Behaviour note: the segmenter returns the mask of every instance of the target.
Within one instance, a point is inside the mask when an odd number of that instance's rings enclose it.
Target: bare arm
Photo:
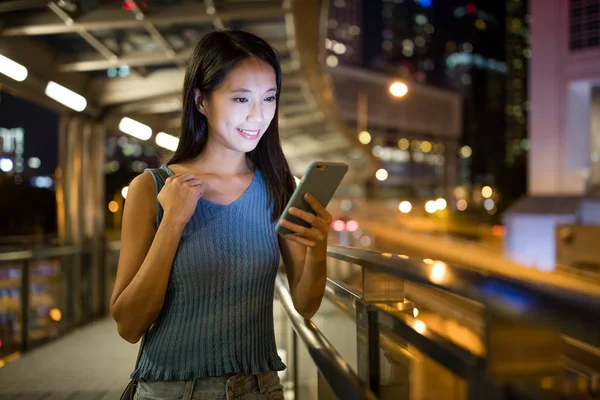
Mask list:
[[[327,275],[327,241],[329,228],[331,221],[331,215],[312,197],[305,198],[318,215],[291,208],[290,213],[310,223],[313,228],[308,228],[283,220],[282,225],[296,233],[285,235],[279,237],[279,244],[289,283],[292,300],[297,311],[304,319],[310,319],[319,309],[325,290]]]
[[[155,229],[156,207],[156,197],[153,179],[149,173],[144,173],[133,180],[130,186],[124,212],[121,239],[121,248],[117,274],[110,305],[111,314],[117,323],[119,333],[123,338],[132,343],[137,342],[156,319],[163,306],[170,273],[182,232],[189,218],[185,210],[174,215],[163,203],[173,204],[173,201],[165,201],[165,197],[175,198],[179,195],[182,204],[186,202],[186,198],[174,190],[166,190],[170,196],[164,195],[162,190],[159,196],[165,212],[159,228]],[[198,179],[190,179],[178,184],[187,186],[193,191],[192,185],[199,184]],[[167,187],[173,178],[169,178],[163,190]]]

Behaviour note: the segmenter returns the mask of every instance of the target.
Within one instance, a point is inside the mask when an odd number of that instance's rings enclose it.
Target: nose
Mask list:
[[[253,101],[250,106],[248,110],[248,113],[246,119],[249,122],[262,122],[264,118],[263,113],[263,109],[262,105],[260,101],[256,102],[257,101]]]

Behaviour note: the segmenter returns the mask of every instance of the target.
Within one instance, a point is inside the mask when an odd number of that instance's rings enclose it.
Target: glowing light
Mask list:
[[[405,214],[410,212],[412,209],[412,204],[408,201],[403,201],[399,204],[399,208],[400,212],[405,213]]]
[[[434,264],[430,274],[430,280],[435,283],[441,283],[444,279],[446,272],[446,264],[440,261],[438,261],[434,263]]]
[[[484,198],[489,198],[492,196],[493,192],[492,188],[490,186],[486,186],[482,188],[481,193]]]
[[[472,14],[477,12],[477,6],[475,4],[471,3],[468,3],[466,7],[468,13]]]
[[[339,59],[334,55],[328,55],[326,59],[326,64],[330,67],[336,67],[339,63]]]
[[[426,325],[423,321],[419,320],[416,320],[413,325],[414,330],[421,334],[424,334],[426,330]]]
[[[7,76],[12,79],[20,82],[24,81],[28,75],[28,71],[26,67],[0,54],[0,73]]]
[[[411,149],[414,151],[419,151],[420,149],[420,141],[418,140],[413,140],[411,143]]]
[[[484,202],[484,208],[489,211],[491,211],[493,208],[494,210],[495,205],[494,201],[491,199],[486,199]]]
[[[405,83],[401,82],[397,81],[399,82],[395,82],[390,85],[389,90],[392,95],[396,97],[401,97],[405,96],[408,92],[408,87]]]
[[[346,230],[350,232],[355,232],[359,229],[359,225],[357,221],[351,220],[350,220],[346,222]]]
[[[427,141],[423,141],[422,143],[421,141],[420,147],[421,151],[427,153],[431,151],[433,146],[432,145],[431,143]]]
[[[0,158],[0,170],[2,170],[4,172],[9,172],[13,169],[14,165],[13,161],[11,159],[5,158]]]
[[[45,94],[49,97],[62,104],[74,110],[79,112],[84,110],[87,106],[87,102],[85,98],[77,93],[72,91],[69,89],[50,80],[47,85],[45,90]]]
[[[463,146],[460,150],[460,154],[461,158],[466,159],[468,159],[472,154],[472,149],[468,146]]]
[[[435,202],[437,209],[441,211],[446,209],[447,205],[447,204],[446,200],[442,198],[438,198]]]
[[[340,220],[334,220],[332,224],[332,229],[337,232],[341,232],[345,229],[345,225],[344,221]]]
[[[157,145],[174,152],[177,148],[179,143],[179,139],[176,137],[172,135],[170,135],[164,132],[158,132],[155,138],[155,142]]]
[[[52,320],[57,322],[61,321],[62,317],[62,313],[60,309],[57,308],[53,308],[49,310],[49,315]]]
[[[130,187],[126,186],[122,189],[121,193],[123,198],[125,199],[127,198],[128,190],[128,188]]]
[[[376,173],[376,179],[380,181],[385,181],[388,177],[388,172],[384,169],[379,169]]]
[[[370,133],[366,131],[361,131],[358,136],[358,140],[363,144],[369,144],[371,141],[371,137]]]
[[[28,166],[32,169],[36,169],[40,167],[41,165],[41,161],[39,158],[35,157],[31,157],[28,161]]]
[[[115,213],[118,211],[119,207],[118,203],[115,201],[111,201],[108,206],[110,212]]]
[[[406,150],[409,148],[410,144],[409,140],[405,138],[403,138],[398,141],[398,147],[402,150]]]
[[[466,200],[462,199],[457,201],[457,209],[460,211],[465,211],[467,208],[468,204]]]
[[[419,310],[415,307],[413,310],[413,315],[415,319],[419,314]]]
[[[137,138],[141,140],[148,140],[152,135],[152,129],[148,126],[128,117],[121,118],[119,125],[119,129],[123,132]]]
[[[431,214],[435,213],[437,210],[437,206],[435,201],[433,200],[429,200],[425,205],[425,211]]]
[[[505,227],[501,225],[494,225],[492,229],[492,234],[497,237],[501,237],[505,235]]]
[[[368,236],[362,236],[360,239],[360,243],[363,247],[367,247],[371,245],[372,241],[370,237]]]

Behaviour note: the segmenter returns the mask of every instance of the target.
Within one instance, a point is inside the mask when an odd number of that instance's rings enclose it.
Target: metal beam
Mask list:
[[[69,25],[57,20],[55,15],[51,13],[37,14],[23,17],[19,23],[11,24],[10,22],[0,31],[2,36],[43,35],[48,35],[78,32],[82,30],[90,31],[95,30],[145,28],[147,23],[157,26],[180,24],[211,24],[216,16],[207,13],[204,4],[186,4],[175,7],[162,7],[148,12],[143,20],[136,20],[131,12],[113,7],[102,7],[83,15]],[[283,6],[261,6],[257,3],[250,6],[240,6],[232,10],[219,12],[219,16],[223,21],[236,20],[246,20],[282,17],[284,13]]]
[[[180,94],[184,78],[184,71],[180,69],[165,69],[153,73],[145,78],[132,75],[123,79],[96,78],[91,81],[88,91],[88,98],[94,98],[96,103],[102,106],[108,106],[117,104],[134,102],[176,94]],[[298,70],[292,70],[289,65],[285,64],[281,66],[284,73],[294,75]]]
[[[181,50],[176,53],[173,52],[173,56],[165,55],[165,51],[141,52],[136,52],[127,54],[115,59],[108,60],[104,57],[95,53],[91,53],[81,54],[76,56],[64,57],[59,60],[57,68],[60,71],[67,72],[105,70],[112,67],[116,67],[126,65],[130,67],[148,66],[164,64],[170,62],[174,64],[181,64],[185,63],[193,52],[193,48],[189,47]],[[279,51],[286,50],[287,46],[286,41],[278,40],[274,40],[269,43]]]

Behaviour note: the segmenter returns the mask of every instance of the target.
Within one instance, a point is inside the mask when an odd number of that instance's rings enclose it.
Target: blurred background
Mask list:
[[[547,303],[558,313],[575,297],[580,305],[597,307],[600,290],[600,197],[600,90],[600,0],[7,0],[0,2],[0,376],[10,377],[14,396],[28,384],[14,377],[27,371],[26,356],[83,327],[106,320],[118,254],[122,213],[129,182],[147,168],[159,167],[176,147],[183,71],[194,44],[213,29],[243,29],[261,36],[280,52],[284,76],[279,115],[282,145],[295,177],[300,178],[312,160],[347,162],[351,169],[328,208],[334,217],[330,235],[331,246],[358,250],[353,261],[331,253],[330,278],[346,289],[355,287],[364,303],[412,302],[403,312],[416,332],[423,334],[425,327],[479,358],[491,353],[490,320],[476,307],[489,305],[476,280],[485,277],[527,287],[525,292],[495,289],[513,315],[529,318],[519,302],[540,288],[558,296]],[[383,398],[491,398],[490,392],[469,390],[471,378],[454,379],[457,371],[430,355],[421,357],[406,336],[389,342],[404,344],[385,353],[399,379],[387,393],[380,381],[374,393]],[[588,313],[572,308],[578,329],[596,336],[572,339],[569,362],[561,362],[560,380],[548,380],[548,371],[535,371],[535,387],[575,398],[598,396],[600,357],[596,308]],[[360,324],[332,297],[314,320],[367,387],[372,372],[359,368],[361,338],[349,345],[327,320],[361,331]],[[370,255],[394,255],[397,271],[416,271],[414,276],[394,277],[408,284],[374,300],[368,300],[366,260]],[[304,382],[292,366],[286,378],[291,395],[300,398],[329,398],[317,390],[319,372]],[[278,332],[286,360],[301,360],[285,307],[280,306]],[[477,275],[456,286],[445,278],[462,273]],[[565,313],[550,318],[559,325],[567,325]],[[507,370],[518,371],[527,362],[516,361]],[[413,365],[397,361],[403,357],[422,360]],[[435,289],[423,287],[420,272]],[[434,390],[427,379],[444,381]],[[133,353],[122,355],[126,368]],[[68,351],[82,352],[72,344]]]

